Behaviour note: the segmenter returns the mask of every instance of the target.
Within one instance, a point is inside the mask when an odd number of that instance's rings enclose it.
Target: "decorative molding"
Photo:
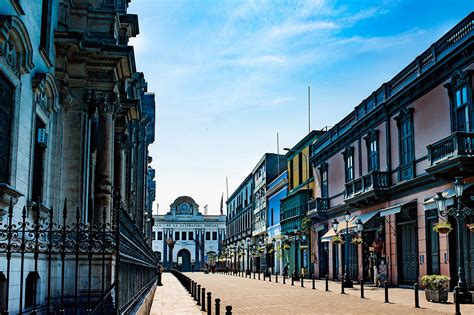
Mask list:
[[[0,15],[0,54],[12,68],[14,72],[18,75],[25,73],[29,73],[34,67],[33,58],[33,51],[31,41],[27,29],[22,21],[18,16]]]
[[[89,90],[84,92],[84,102],[89,108],[89,109],[93,108],[97,108],[100,114],[116,114],[120,108],[120,103],[119,105],[117,94],[114,92]]]
[[[21,6],[20,1],[21,0],[10,0],[11,3],[13,7],[19,16],[20,15],[25,15],[25,13]]]

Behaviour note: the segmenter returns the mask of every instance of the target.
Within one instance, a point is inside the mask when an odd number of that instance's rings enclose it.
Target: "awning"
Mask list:
[[[405,205],[410,204],[416,202],[416,200],[412,200],[410,201],[386,208],[380,211],[380,216],[383,217],[389,215],[400,213],[402,209],[402,207],[407,206]]]
[[[328,230],[328,232],[323,235],[321,239],[321,242],[327,242],[331,241],[334,236],[343,231],[346,229],[346,223],[343,218],[337,218],[338,222],[339,222],[338,227],[337,234],[332,227]],[[353,217],[351,217],[347,227],[350,229],[356,228],[357,225],[355,224],[356,218],[354,215]]]
[[[442,192],[443,197],[446,198],[446,206],[453,206],[454,204],[454,196],[456,195],[455,188],[453,187]],[[436,196],[434,196],[428,199],[423,203],[425,211],[428,210],[437,210],[435,199]],[[464,187],[464,189],[471,187],[474,183],[466,183]]]
[[[367,213],[361,214],[357,216],[356,221],[360,219],[364,225],[366,223],[376,215],[379,213],[379,210],[378,210]]]

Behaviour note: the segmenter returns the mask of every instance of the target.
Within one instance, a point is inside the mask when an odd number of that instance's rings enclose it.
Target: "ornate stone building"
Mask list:
[[[129,39],[139,33],[138,16],[126,13],[130,0],[52,0],[32,1],[4,0],[0,6],[0,265],[0,311],[18,312],[44,310],[56,307],[65,311],[82,309],[107,308],[107,313],[138,311],[141,299],[154,290],[156,260],[150,248],[152,223],[151,206],[154,199],[154,172],[149,167],[148,145],[154,141],[155,107],[154,94],[148,92],[144,75],[136,69],[133,47],[128,45]],[[139,257],[137,247],[143,254]]]
[[[199,211],[199,207],[191,197],[185,196],[180,196],[170,205],[170,212],[164,215],[154,215],[155,225],[153,231],[153,249],[161,259],[165,268],[169,269],[172,267],[185,271],[191,271],[192,264],[197,271],[203,268],[205,263],[212,267],[215,264],[222,251],[222,242],[225,238],[226,219],[226,215],[211,215],[203,214]]]

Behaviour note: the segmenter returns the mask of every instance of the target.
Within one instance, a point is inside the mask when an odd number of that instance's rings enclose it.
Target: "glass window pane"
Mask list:
[[[456,106],[458,107],[462,105],[463,104],[461,98],[461,91],[459,90],[457,90],[455,94],[455,98]]]
[[[467,94],[467,88],[466,86],[462,88],[462,104],[468,103],[466,102],[468,101]]]

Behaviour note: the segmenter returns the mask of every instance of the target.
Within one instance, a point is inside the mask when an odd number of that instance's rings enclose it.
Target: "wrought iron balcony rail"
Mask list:
[[[465,156],[466,157],[474,157],[474,133],[460,132],[455,132],[447,137],[431,145],[427,145],[428,153],[428,160],[431,166],[442,161],[455,157]]]
[[[121,205],[110,213],[110,219],[105,208],[94,223],[84,223],[78,207],[75,212],[75,216],[71,217],[65,201],[63,210],[58,213],[51,208],[42,221],[39,213],[41,207],[35,206],[32,210],[34,219],[29,219],[26,208],[23,208],[19,220],[14,219],[12,202],[5,217],[0,223],[0,260],[5,261],[4,288],[5,299],[0,310],[1,314],[30,312],[35,313],[61,313],[80,314],[84,313],[121,314],[130,312],[155,283],[157,272],[157,260],[140,231]]]
[[[387,172],[373,171],[345,184],[345,199],[349,199],[359,194],[370,191],[378,189],[385,189],[389,187],[389,175]]]

